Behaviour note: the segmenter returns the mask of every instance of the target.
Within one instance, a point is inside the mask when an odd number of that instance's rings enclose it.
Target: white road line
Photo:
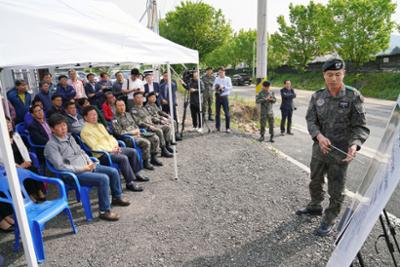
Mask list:
[[[292,163],[304,171],[308,174],[310,174],[310,169],[309,167],[290,156],[279,150],[269,144],[266,144],[267,148],[278,155],[280,157]],[[345,191],[345,195],[346,195],[351,198],[355,198],[359,200],[360,202],[364,202],[368,200],[368,199],[357,193],[355,193],[351,191],[346,188]],[[388,215],[390,219],[395,225],[400,226],[400,218],[397,218],[395,215],[388,213]]]

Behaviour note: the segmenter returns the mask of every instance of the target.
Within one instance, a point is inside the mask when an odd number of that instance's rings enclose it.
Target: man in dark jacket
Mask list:
[[[42,107],[39,105],[35,105],[30,108],[30,111],[34,119],[30,125],[28,129],[29,134],[32,142],[37,145],[45,145],[49,139],[51,135],[51,130],[45,118],[45,116]],[[36,149],[36,151],[38,158],[41,163],[44,163],[43,149]]]
[[[296,95],[293,88],[291,88],[291,81],[289,80],[285,80],[284,83],[284,87],[280,91],[282,101],[280,107],[282,116],[280,128],[281,130],[281,135],[285,135],[285,130],[286,118],[287,120],[287,134],[292,135],[293,135],[292,130],[291,132],[292,116],[294,107],[293,103],[293,99],[296,98]]]
[[[49,91],[49,83],[44,81],[41,81],[39,85],[39,92],[35,97],[35,98],[37,97],[42,101],[44,110],[46,112],[50,110],[52,106],[52,103],[51,98],[52,94]]]
[[[47,119],[51,117],[52,114],[58,113],[62,115],[65,115],[65,112],[63,108],[63,103],[62,96],[55,94],[51,97],[52,104],[51,108],[46,112],[46,117]]]
[[[68,78],[66,75],[62,75],[58,77],[59,83],[57,86],[57,89],[55,94],[63,96],[62,97],[63,104],[65,104],[72,99],[74,99],[76,95],[76,92],[74,88],[70,85],[68,85]]]
[[[7,92],[7,96],[8,100],[13,106],[15,108],[16,114],[15,124],[17,124],[24,121],[24,117],[25,115],[29,110],[29,109],[31,102],[31,96],[27,91],[27,84],[25,81],[21,80],[16,80],[14,88]]]
[[[155,92],[155,93],[157,100],[157,105],[160,106],[159,100],[160,88],[158,83],[153,81],[153,76],[150,72],[145,75],[145,79],[146,83],[144,85],[144,89],[145,91],[144,96],[146,99],[150,92]]]

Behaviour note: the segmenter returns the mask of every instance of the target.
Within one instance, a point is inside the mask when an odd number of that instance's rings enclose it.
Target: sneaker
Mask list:
[[[100,212],[99,217],[100,219],[108,221],[118,221],[120,217],[119,215],[110,211],[105,211],[107,212]]]
[[[131,184],[127,184],[126,187],[127,190],[135,192],[141,192],[143,191],[143,187],[140,186],[134,183],[129,183]]]
[[[226,132],[226,133],[230,134],[231,133],[231,129],[227,129]]]
[[[190,130],[193,132],[197,131],[199,129],[196,127],[194,127]]]
[[[323,237],[329,235],[333,229],[334,225],[334,223],[329,223],[322,221],[319,227],[316,232],[317,235]]]
[[[203,129],[202,128],[198,128],[197,131],[197,132],[202,133],[203,133]]]

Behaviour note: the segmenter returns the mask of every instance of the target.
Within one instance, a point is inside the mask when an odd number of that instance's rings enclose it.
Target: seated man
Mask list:
[[[57,169],[63,171],[69,171],[75,173],[81,185],[93,186],[97,187],[99,208],[100,211],[99,218],[104,220],[115,221],[119,220],[119,215],[111,211],[109,195],[109,188],[110,186],[112,197],[112,205],[117,206],[127,206],[131,203],[122,197],[122,191],[119,174],[115,168],[104,166],[94,163],[80,147],[71,135],[67,133],[67,122],[65,117],[59,114],[55,114],[48,120],[53,134],[46,146],[44,152],[46,159]]]
[[[159,137],[161,150],[161,156],[166,157],[171,157],[174,155],[170,154],[174,151],[169,146],[171,139],[171,134],[170,129],[168,125],[158,126],[153,123],[151,116],[143,105],[143,92],[136,92],[134,95],[134,106],[131,111],[131,114],[134,119],[136,123],[140,128],[144,128],[149,131],[155,133]]]
[[[158,125],[168,125],[172,134],[171,116],[165,112],[161,110],[161,109],[158,105],[157,107],[157,102],[156,93],[152,92],[148,94],[147,99],[147,103],[145,107],[149,113],[152,117],[153,124],[154,123]],[[175,120],[174,122],[174,127],[176,133],[177,131],[177,125]]]
[[[143,191],[143,188],[137,185],[133,180],[142,181],[149,181],[147,177],[139,176],[140,166],[135,149],[131,148],[120,148],[116,139],[108,133],[105,127],[101,124],[97,122],[97,114],[95,108],[92,106],[88,106],[83,109],[83,116],[85,120],[85,124],[81,132],[81,139],[93,150],[102,150],[110,153],[111,160],[118,165],[126,182],[126,188],[131,191]],[[99,161],[105,160],[102,156]]]
[[[61,95],[54,94],[51,98],[52,102],[52,107],[46,113],[46,117],[47,119],[51,117],[50,116],[56,113],[58,113],[62,115],[65,115],[65,113],[63,109],[63,100]]]
[[[58,83],[57,88],[55,94],[61,96],[63,104],[65,104],[72,99],[74,99],[76,95],[76,91],[75,90],[72,86],[68,84],[68,77],[65,75],[60,75],[58,79],[59,81],[59,85]]]
[[[51,130],[45,118],[43,108],[39,105],[35,105],[30,108],[30,112],[34,118],[28,129],[29,134],[32,142],[37,145],[45,145],[49,139],[51,135]],[[36,151],[39,161],[43,164],[44,162],[43,149],[36,149]]]
[[[135,122],[131,114],[126,112],[126,106],[124,100],[118,99],[116,102],[116,111],[115,118],[112,122],[113,133],[121,136],[127,134],[134,137],[137,144],[142,150],[143,164],[145,169],[154,170],[154,168],[151,164],[158,166],[162,166],[161,162],[157,160],[157,152],[159,145],[159,140],[158,136],[153,133],[150,133],[143,137],[141,136],[140,129]],[[149,160],[151,156],[151,162]]]
[[[105,102],[101,106],[103,114],[105,119],[110,122],[113,118],[115,113],[115,102],[116,100],[112,92],[111,91],[107,91],[105,94],[105,98],[106,98]]]
[[[27,112],[24,117],[24,126],[26,129],[29,128],[30,124],[33,122],[34,118],[32,114],[33,113]],[[39,105],[44,111],[43,103],[41,99],[36,97],[35,97],[32,102],[32,106]]]
[[[82,116],[77,112],[77,110],[75,102],[71,101],[69,102],[68,102],[65,108],[66,116],[68,127],[68,132],[79,135],[84,125],[84,121]]]

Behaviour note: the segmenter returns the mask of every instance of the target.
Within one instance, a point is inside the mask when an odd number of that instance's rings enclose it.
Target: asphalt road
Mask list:
[[[370,136],[364,145],[357,158],[361,162],[353,161],[349,168],[347,183],[347,188],[352,191],[355,192],[363,179],[368,166],[375,154],[375,152],[379,145],[386,128],[387,121],[390,117],[395,102],[370,98],[365,98],[365,103],[367,114],[368,127],[370,128]],[[276,141],[273,146],[308,167],[311,157],[311,149],[312,141],[307,132],[305,117],[309,100],[313,92],[312,91],[296,90],[297,97],[295,100],[295,105],[297,109],[293,114],[294,136],[279,136],[280,131],[277,124],[274,132],[277,136]],[[247,99],[255,99],[255,86],[234,86],[232,94]],[[399,185],[387,206],[388,211],[400,218],[400,211],[399,207],[400,199],[400,187]],[[278,100],[274,107],[274,112],[275,116],[280,117],[280,99],[279,88],[272,88]]]

